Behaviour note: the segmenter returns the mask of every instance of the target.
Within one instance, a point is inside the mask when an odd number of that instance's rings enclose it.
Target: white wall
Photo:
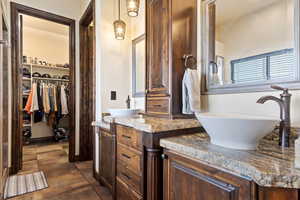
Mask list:
[[[91,1],[92,0],[81,0],[80,6],[81,16],[82,16],[88,6]]]
[[[97,75],[97,83],[100,78],[100,83],[98,83],[97,96],[99,100],[101,95],[101,109],[98,108],[96,115],[101,115],[101,112],[107,112],[109,108],[125,108],[127,96],[130,95],[130,87],[131,89],[130,80],[131,76],[130,63],[130,47],[131,43],[130,36],[130,23],[126,14],[125,5],[126,1],[122,1],[121,18],[126,22],[127,26],[126,36],[125,40],[116,40],[114,36],[113,22],[117,19],[117,12],[118,8],[117,1],[106,1],[102,0],[100,3],[100,15],[101,16],[97,17],[98,22],[96,21],[98,27],[99,37],[99,42],[97,38],[97,46],[100,42],[100,48],[97,48],[97,51],[101,51],[96,55],[100,55],[100,61],[96,61],[100,71],[96,74],[100,74],[100,76]],[[111,101],[110,99],[110,91],[117,91],[117,101]],[[99,13],[97,9],[96,14]]]
[[[69,36],[62,35],[55,33],[28,27],[26,27],[26,22],[24,22],[23,35],[23,55],[30,57],[43,59],[48,62],[52,64],[62,64],[69,63]]]
[[[220,113],[237,113],[254,115],[258,115],[274,117],[279,117],[279,107],[276,103],[272,102],[268,102],[263,105],[255,103],[261,96],[268,95],[273,95],[278,96],[281,92],[257,92],[255,93],[228,94],[218,95],[206,95],[202,96],[202,100],[207,106],[204,110],[206,111]],[[300,108],[300,91],[298,90],[296,91],[291,91],[292,95],[291,111],[292,123],[293,126],[300,126],[300,114],[298,111]],[[200,11],[198,13],[198,31],[199,35],[198,42],[198,60],[201,61],[201,40],[200,36],[201,30],[201,15]],[[199,11],[200,10],[201,0],[198,0],[198,5]],[[201,69],[201,63],[200,61],[197,68]]]

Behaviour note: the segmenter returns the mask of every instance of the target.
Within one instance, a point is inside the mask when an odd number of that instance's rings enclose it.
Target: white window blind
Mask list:
[[[231,73],[233,83],[244,83],[259,82],[267,80],[274,80],[272,81],[281,80],[294,80],[297,78],[296,75],[297,70],[296,65],[296,58],[293,49],[283,49],[285,50],[276,51],[268,53],[240,59],[231,61],[232,75]]]
[[[270,56],[270,80],[276,80],[283,79],[294,80],[297,78],[296,75],[297,70],[296,65],[296,55],[295,57],[294,52],[291,48],[291,50],[287,50],[283,52],[281,54]]]

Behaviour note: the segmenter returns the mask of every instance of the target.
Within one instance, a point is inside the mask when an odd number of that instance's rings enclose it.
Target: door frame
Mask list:
[[[92,146],[95,129],[89,123],[89,118],[91,121],[95,121],[95,108],[96,78],[95,73],[96,75],[96,60],[95,62],[96,54],[96,28],[95,23],[96,25],[95,8],[95,0],[92,0],[89,4],[81,18],[79,23],[80,29],[80,76],[85,75],[87,75],[82,69],[90,64],[89,57],[90,48],[86,45],[88,42],[87,40],[89,32],[89,26],[92,21],[94,23],[93,34],[93,57],[92,76],[91,80],[85,81],[80,77],[80,85],[81,89],[80,100],[81,103],[80,108],[80,161],[93,160],[93,145]],[[85,93],[83,93],[86,88],[92,88],[92,94],[90,98],[86,99]],[[87,101],[93,105],[90,107],[86,107],[85,103],[83,103]],[[86,87],[91,84],[92,82],[92,87]]]
[[[47,11],[40,10],[23,5],[17,3],[11,2],[11,47],[12,51],[11,56],[12,78],[12,89],[13,87],[12,96],[12,126],[11,163],[11,174],[17,173],[22,167],[22,121],[21,117],[22,109],[22,95],[20,86],[21,80],[21,68],[19,67],[21,63],[21,56],[19,53],[20,48],[19,41],[20,43],[19,18],[19,14],[25,14],[34,17],[47,20],[58,23],[64,25],[69,26],[69,53],[70,75],[70,97],[69,104],[70,122],[69,145],[69,161],[73,163],[76,159],[75,152],[75,123],[76,87],[76,73],[76,54],[75,33],[76,29],[75,24],[75,20],[47,12]]]

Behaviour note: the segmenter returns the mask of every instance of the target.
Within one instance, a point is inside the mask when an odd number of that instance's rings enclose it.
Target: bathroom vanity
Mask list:
[[[209,136],[203,131],[196,119],[173,120],[140,116],[138,117],[123,117],[119,118],[105,117],[103,122],[94,124],[98,129],[95,137],[94,174],[97,180],[109,189],[116,200],[136,200],[140,199],[161,200],[185,200],[188,195],[191,200],[203,199],[208,200],[212,199],[237,200],[298,200],[300,196],[300,169],[294,168],[294,148],[282,148],[278,146],[278,133],[272,133],[265,137],[260,142],[257,150],[235,150],[211,144]],[[294,128],[291,140],[295,140],[296,134]]]
[[[250,200],[295,200],[299,199],[300,179],[300,170],[294,168],[294,152],[293,148],[287,148],[283,150],[279,148],[277,143],[273,141],[265,139],[261,140],[258,150],[250,151],[234,150],[214,145],[209,142],[209,136],[205,133],[199,133],[186,136],[181,136],[161,140],[160,144],[164,149],[163,160],[164,158],[164,170],[163,174],[164,184],[164,200],[181,200],[186,199],[186,195],[189,194],[189,199],[194,200],[199,199]]]
[[[162,154],[162,149],[159,144],[160,139],[175,136],[192,134],[201,131],[200,124],[196,119],[178,119],[174,120],[162,118],[137,116],[133,117],[104,117],[104,122],[93,123],[97,128],[97,132],[95,136],[94,147],[95,148],[94,163],[95,168],[94,173],[95,177],[103,185],[109,188],[115,199],[122,200],[133,200],[144,199],[155,200],[162,199],[163,189],[162,171],[163,161],[161,158]]]

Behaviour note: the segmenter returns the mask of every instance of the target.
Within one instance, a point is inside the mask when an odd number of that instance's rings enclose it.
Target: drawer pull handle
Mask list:
[[[126,135],[122,135],[122,137],[127,139],[131,139],[131,137]]]
[[[121,174],[129,180],[132,178],[126,174],[122,172]]]
[[[155,107],[162,107],[162,105],[152,105]]]
[[[122,156],[128,159],[131,159],[131,157],[125,154],[122,154]]]

